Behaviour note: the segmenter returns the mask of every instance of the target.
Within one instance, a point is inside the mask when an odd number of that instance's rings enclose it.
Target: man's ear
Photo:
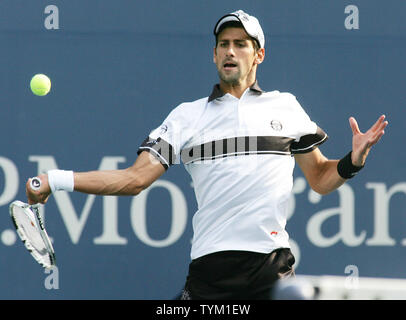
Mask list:
[[[214,47],[213,54],[213,61],[216,65],[217,58],[217,54],[216,47]]]
[[[255,63],[258,64],[262,63],[265,57],[265,49],[263,48],[259,48],[261,49],[257,50],[256,55],[257,56],[255,60]]]

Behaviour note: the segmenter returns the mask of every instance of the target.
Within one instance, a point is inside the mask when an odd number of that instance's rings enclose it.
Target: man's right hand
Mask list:
[[[40,180],[41,181],[41,185],[39,189],[37,190],[33,190],[31,186],[31,182],[32,178],[29,178],[27,182],[26,183],[26,194],[28,202],[30,205],[38,203],[45,204],[47,201],[51,193],[51,190],[48,182],[48,178],[47,174],[42,174],[37,176]]]

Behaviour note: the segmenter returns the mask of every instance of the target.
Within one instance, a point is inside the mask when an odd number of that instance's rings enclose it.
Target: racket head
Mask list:
[[[54,249],[45,229],[37,205],[31,206],[21,201],[16,200],[10,204],[9,209],[11,219],[18,235],[26,248],[31,254],[37,262],[45,268],[52,268],[56,262]]]

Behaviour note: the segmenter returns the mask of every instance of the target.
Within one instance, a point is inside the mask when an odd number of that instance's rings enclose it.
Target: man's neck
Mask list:
[[[228,93],[239,99],[240,99],[243,94],[246,90],[246,89],[251,87],[255,82],[255,79],[250,81],[246,81],[242,83],[235,84],[225,83],[224,81],[220,80],[220,88],[224,94]]]
[[[248,85],[249,84],[230,84],[220,81],[220,88],[224,93],[228,93],[239,99],[240,99],[243,94],[247,88],[251,87],[254,83],[255,81],[252,83]]]

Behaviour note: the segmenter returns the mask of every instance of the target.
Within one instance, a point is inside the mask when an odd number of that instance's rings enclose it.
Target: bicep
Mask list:
[[[136,175],[141,182],[144,188],[146,188],[152,184],[156,180],[166,171],[162,163],[153,155],[147,151],[142,151],[132,166],[128,170],[136,173]]]

